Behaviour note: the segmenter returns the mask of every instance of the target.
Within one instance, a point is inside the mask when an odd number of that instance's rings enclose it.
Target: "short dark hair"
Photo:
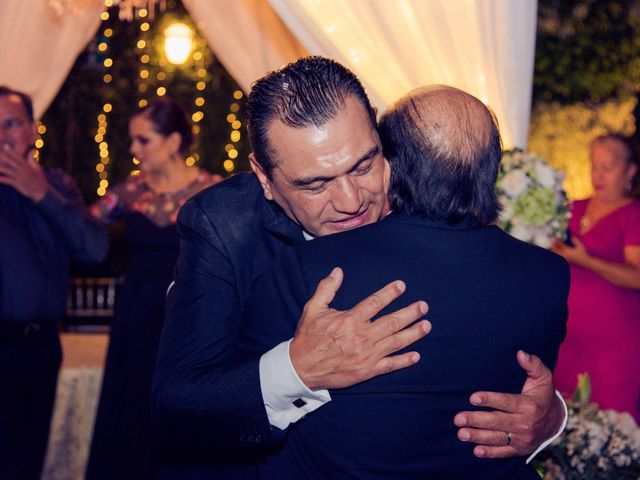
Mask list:
[[[21,101],[26,114],[30,122],[34,122],[33,107],[31,97],[25,93],[11,88],[6,86],[0,86],[0,96],[9,96],[14,95],[18,97]]]
[[[330,59],[318,56],[313,56],[300,59],[277,70],[268,73],[253,84],[247,103],[247,128],[253,153],[269,178],[276,163],[272,148],[269,144],[267,133],[271,121],[275,119],[290,127],[299,128],[310,126],[320,127],[337,116],[347,97],[352,95],[358,99],[369,114],[372,127],[376,127],[376,112],[372,107],[362,85],[355,74],[342,65]]]
[[[175,132],[181,134],[180,154],[187,155],[194,139],[192,125],[188,118],[185,110],[179,103],[172,99],[167,97],[163,97],[150,100],[144,107],[140,107],[134,116],[142,115],[149,119],[152,123],[156,132],[166,137]]]
[[[634,165],[637,167],[637,171],[631,183],[631,188],[632,194],[636,197],[640,197],[640,148],[636,140],[632,137],[626,136],[616,133],[608,133],[597,137],[592,141],[591,146],[598,143],[617,142],[622,148],[624,152],[624,160],[627,165]]]
[[[379,128],[384,153],[391,166],[391,181],[389,195],[393,210],[434,220],[445,220],[452,225],[468,218],[477,226],[491,224],[501,211],[495,188],[501,156],[501,140],[494,114],[476,98],[452,87],[440,87],[435,90],[440,97],[434,95],[434,90],[427,89],[426,95],[422,89],[412,92],[392,106],[382,117]]]

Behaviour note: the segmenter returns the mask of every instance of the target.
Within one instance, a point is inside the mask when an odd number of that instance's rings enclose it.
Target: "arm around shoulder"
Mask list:
[[[80,193],[74,181],[67,175],[58,170],[47,172],[47,178],[49,186],[43,199],[35,204],[43,212],[52,228],[59,234],[68,246],[72,257],[78,261],[88,263],[98,263],[106,257],[108,246],[108,238],[105,230],[99,222],[92,217],[82,201]]]

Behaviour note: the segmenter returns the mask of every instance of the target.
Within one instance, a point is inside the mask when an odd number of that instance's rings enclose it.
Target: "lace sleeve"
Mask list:
[[[108,192],[101,198],[91,205],[90,210],[92,216],[104,224],[108,224],[112,222],[116,216],[115,214],[119,201],[118,195],[116,193]]]

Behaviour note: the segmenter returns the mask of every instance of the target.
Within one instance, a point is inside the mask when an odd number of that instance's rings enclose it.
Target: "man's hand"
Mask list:
[[[294,337],[290,346],[290,355],[293,366],[304,384],[312,390],[347,387],[374,377],[413,365],[418,362],[420,357],[416,351],[397,355],[391,355],[424,337],[431,330],[431,324],[425,319],[408,328],[404,328],[423,316],[429,310],[426,302],[420,301],[371,322],[372,318],[405,291],[405,284],[400,281],[392,282],[348,311],[339,311],[329,307],[342,282],[343,274],[341,269],[335,268],[330,275],[320,282],[314,294],[305,306]]]
[[[479,444],[474,449],[474,454],[479,457],[490,458],[500,458],[529,455],[546,440],[556,434],[564,418],[564,410],[558,397],[556,396],[551,372],[538,357],[519,351],[516,357],[520,366],[527,371],[528,377],[524,384],[521,394],[508,394],[492,392],[474,392],[470,398],[470,404],[496,409],[490,412],[479,411],[458,413],[454,419],[455,425],[461,427],[458,432],[458,438],[463,441],[473,442]]]
[[[31,152],[27,153],[26,158],[21,157],[7,144],[0,144],[0,184],[8,185],[18,191],[19,193],[35,202],[41,201],[46,194],[48,187],[48,183],[42,170],[31,154]]]

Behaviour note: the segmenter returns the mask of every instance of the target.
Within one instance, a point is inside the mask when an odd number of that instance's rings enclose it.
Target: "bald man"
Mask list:
[[[469,396],[479,388],[518,394],[527,375],[518,364],[527,364],[527,355],[518,348],[538,355],[546,365],[554,365],[565,330],[569,276],[566,261],[553,253],[516,240],[494,225],[500,209],[494,190],[501,154],[501,138],[493,115],[480,100],[452,87],[438,86],[414,90],[392,106],[382,118],[380,130],[384,153],[390,164],[392,213],[379,223],[305,243],[285,252],[272,271],[260,277],[250,296],[240,334],[241,347],[248,352],[261,352],[294,335],[305,301],[328,272],[345,277],[334,298],[321,299],[341,311],[372,291],[399,277],[406,281],[406,294],[382,314],[423,298],[429,302],[432,333],[411,346],[421,355],[421,361],[412,368],[385,375],[351,387],[330,391],[333,401],[294,426],[282,450],[262,467],[263,477],[276,479],[401,478],[429,478],[538,479],[537,475],[522,457],[485,460],[473,456],[472,444],[459,442],[453,417],[466,407]],[[507,448],[511,442],[511,431],[488,441]]]

